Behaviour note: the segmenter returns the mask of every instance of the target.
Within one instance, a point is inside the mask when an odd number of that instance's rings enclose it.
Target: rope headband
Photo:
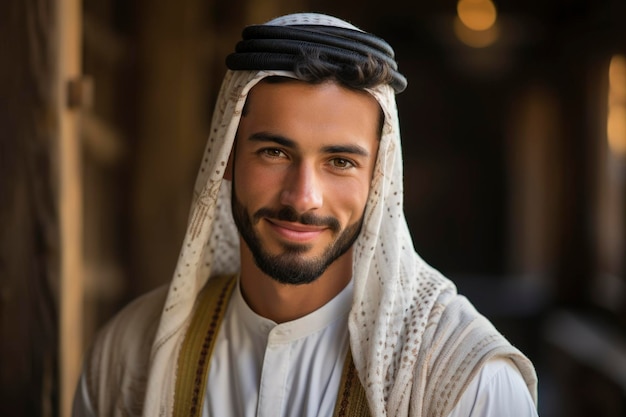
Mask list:
[[[328,63],[338,68],[346,64],[359,64],[367,61],[370,57],[388,64],[392,78],[389,83],[396,93],[400,93],[406,88],[407,82],[406,78],[397,71],[398,67],[394,57],[394,52],[390,45],[382,39],[366,32],[340,27],[320,25],[293,25],[285,26],[263,25],[247,26],[243,31],[242,36],[243,40],[237,43],[234,53],[227,56],[226,61],[227,67],[232,70],[282,70],[293,71],[296,64],[304,54],[311,53],[317,54]]]

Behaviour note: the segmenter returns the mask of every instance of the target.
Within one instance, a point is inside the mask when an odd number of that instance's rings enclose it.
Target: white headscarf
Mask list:
[[[430,365],[417,357],[423,340],[437,330],[427,327],[442,315],[438,308],[456,295],[454,285],[426,264],[415,252],[403,211],[403,177],[399,127],[394,91],[386,84],[368,90],[381,106],[385,119],[370,195],[365,212],[363,229],[354,247],[354,298],[349,320],[350,345],[356,369],[368,396],[372,415],[394,415],[408,410],[411,391],[426,384],[426,375],[419,376],[425,380],[415,381],[416,368]],[[247,94],[253,86],[266,76],[277,75],[295,77],[294,73],[281,71],[228,71],[223,82],[214,112],[210,134],[196,183],[188,227],[153,345],[144,408],[144,416],[170,415],[173,402],[177,357],[196,297],[209,278],[216,275],[236,273],[239,269],[239,237],[231,216],[230,199],[231,183],[223,178]],[[315,14],[295,14],[269,21],[271,25],[316,24],[358,29],[346,22],[329,16]],[[423,393],[409,405],[412,409],[421,405]]]

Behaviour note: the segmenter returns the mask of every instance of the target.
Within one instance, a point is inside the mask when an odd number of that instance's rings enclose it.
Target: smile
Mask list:
[[[266,218],[265,219],[272,229],[281,237],[287,240],[302,242],[306,242],[316,238],[323,233],[326,227],[307,225],[300,223],[289,222]]]

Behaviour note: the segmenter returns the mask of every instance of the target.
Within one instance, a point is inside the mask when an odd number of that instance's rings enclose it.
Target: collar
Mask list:
[[[289,343],[312,335],[331,325],[337,321],[346,319],[351,308],[353,292],[352,279],[343,290],[327,303],[318,309],[298,319],[279,324],[255,313],[248,305],[242,295],[239,279],[236,289],[233,293],[233,307],[237,312],[247,330],[267,339],[271,333],[273,343]]]

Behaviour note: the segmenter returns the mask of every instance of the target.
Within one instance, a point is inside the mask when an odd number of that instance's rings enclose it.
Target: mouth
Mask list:
[[[316,238],[324,232],[328,228],[323,226],[306,225],[301,223],[291,222],[274,219],[265,218],[266,222],[270,225],[271,229],[275,231],[280,237],[287,240],[299,242],[308,242]]]

